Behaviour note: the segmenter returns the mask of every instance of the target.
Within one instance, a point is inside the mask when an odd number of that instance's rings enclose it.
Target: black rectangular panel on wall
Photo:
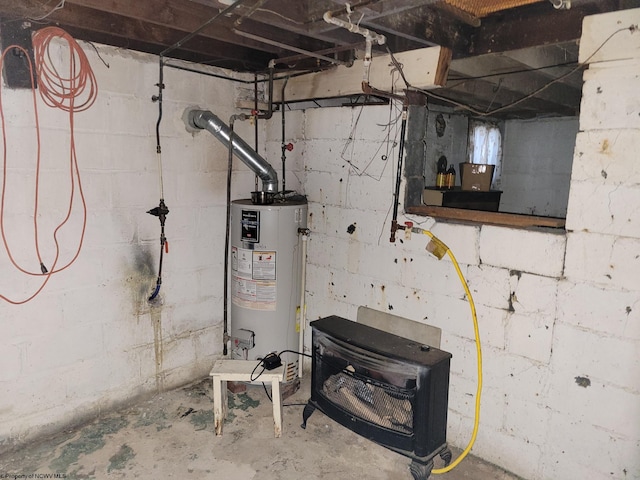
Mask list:
[[[29,63],[26,56],[23,51],[13,48],[6,52],[3,64],[3,78],[6,86],[10,88],[17,89],[31,88],[32,84],[30,74]],[[34,65],[33,48],[31,36],[31,26],[30,22],[22,20],[9,20],[4,18],[0,18],[0,46],[3,52],[7,48],[13,45],[21,47],[25,50],[31,60],[31,64]],[[36,85],[35,72],[33,72],[33,85]]]

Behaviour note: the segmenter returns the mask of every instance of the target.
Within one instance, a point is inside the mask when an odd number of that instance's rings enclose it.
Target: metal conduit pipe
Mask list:
[[[271,118],[273,113],[273,98],[274,76],[275,64],[274,60],[270,60],[268,67],[269,71],[268,80],[268,107],[267,111],[261,114],[258,112],[257,105],[257,90],[255,95],[256,103],[256,107],[254,113],[257,119],[263,119],[267,120]]]
[[[263,191],[274,193],[278,193],[278,186],[277,173],[273,167],[242,139],[233,133],[229,127],[223,121],[210,111],[194,109],[188,112],[187,121],[189,127],[208,130],[216,138],[228,148],[232,148],[234,154],[262,180]]]

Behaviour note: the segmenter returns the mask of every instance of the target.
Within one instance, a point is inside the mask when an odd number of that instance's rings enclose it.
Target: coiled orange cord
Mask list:
[[[70,196],[66,216],[56,227],[53,232],[55,255],[51,268],[47,269],[41,257],[38,218],[41,148],[36,89],[33,80],[33,66],[26,51],[22,47],[11,45],[5,49],[0,57],[0,71],[4,64],[4,59],[7,53],[16,49],[20,51],[28,61],[30,73],[37,143],[35,181],[35,195],[33,219],[36,255],[42,272],[33,272],[20,266],[15,260],[6,237],[4,219],[8,163],[6,131],[0,84],[0,121],[2,129],[3,149],[3,168],[2,191],[0,198],[0,231],[5,249],[12,264],[21,272],[28,275],[44,277],[44,281],[34,293],[22,300],[13,300],[3,295],[0,298],[12,304],[23,304],[31,300],[42,291],[52,275],[65,269],[75,262],[82,248],[86,227],[87,209],[78,166],[75,144],[75,113],[87,110],[95,102],[98,91],[96,79],[85,54],[76,41],[65,31],[56,27],[47,27],[34,33],[33,38],[35,65],[40,95],[43,101],[47,106],[60,109],[68,113],[70,135],[69,152]],[[82,227],[75,254],[67,264],[57,268],[60,252],[60,247],[57,236],[59,231],[70,220],[77,188],[82,204]],[[68,76],[61,75],[56,67],[51,55],[52,42],[59,39],[67,43],[68,57],[64,60],[68,65]]]

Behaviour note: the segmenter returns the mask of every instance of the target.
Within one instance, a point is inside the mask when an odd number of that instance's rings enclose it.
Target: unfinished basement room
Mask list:
[[[0,182],[0,479],[40,479],[435,480],[640,480],[640,0],[0,0],[0,123],[3,159]]]

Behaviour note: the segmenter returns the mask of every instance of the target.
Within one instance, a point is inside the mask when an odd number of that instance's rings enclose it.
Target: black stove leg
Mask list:
[[[301,424],[301,428],[306,429],[306,424],[308,419],[312,414],[315,410],[316,408],[313,404],[309,403],[306,403],[308,404],[304,407],[303,414],[303,423]]]
[[[427,463],[423,463],[413,460],[410,466],[410,471],[414,479],[415,480],[427,480],[430,475],[434,465],[433,460],[429,460]]]
[[[447,446],[439,455],[444,462],[445,467],[449,465],[452,459],[452,453],[451,451]]]

